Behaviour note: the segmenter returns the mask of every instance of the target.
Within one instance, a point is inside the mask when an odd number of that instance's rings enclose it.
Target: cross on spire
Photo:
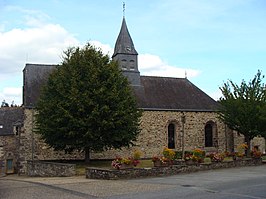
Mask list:
[[[123,2],[123,17],[125,17],[125,2]]]

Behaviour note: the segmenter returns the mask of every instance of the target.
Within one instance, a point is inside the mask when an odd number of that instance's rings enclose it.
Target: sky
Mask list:
[[[139,70],[141,75],[175,77],[187,78],[194,84],[217,101],[222,94],[219,89],[228,79],[240,84],[243,79],[247,81],[252,80],[258,70],[262,70],[262,74],[266,74],[266,0],[125,0],[125,11],[123,15],[123,0],[117,0],[0,0],[0,102],[4,100],[10,105],[12,102],[17,105],[22,105],[23,69],[26,63],[41,64],[60,64],[62,60],[62,54],[67,48],[75,46],[83,46],[88,42],[101,48],[103,52],[112,55],[116,39],[119,33],[124,14],[126,22],[135,47],[139,54]]]

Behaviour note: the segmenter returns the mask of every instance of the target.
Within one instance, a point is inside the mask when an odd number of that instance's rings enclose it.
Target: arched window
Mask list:
[[[134,60],[130,60],[130,70],[135,70],[135,64]]]
[[[211,123],[207,123],[205,126],[205,147],[213,147],[213,125]]]
[[[122,70],[127,70],[127,62],[124,58],[121,62],[122,68]]]
[[[174,149],[175,147],[175,125],[171,123],[171,124],[168,125],[168,148],[170,149]]]

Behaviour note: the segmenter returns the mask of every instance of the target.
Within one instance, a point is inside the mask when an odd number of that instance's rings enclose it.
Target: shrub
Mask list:
[[[244,144],[240,144],[237,146],[237,150],[236,155],[238,157],[243,157],[245,155],[245,151],[248,147],[247,144],[246,144],[242,143]]]
[[[174,160],[175,156],[175,152],[173,150],[166,147],[165,147],[163,151],[163,157],[164,157],[169,160]]]
[[[135,152],[134,150],[133,157],[135,160],[139,160],[141,158],[142,154],[142,152],[140,150],[136,150]]]
[[[204,162],[205,155],[205,151],[202,150],[197,148],[198,149],[194,149],[193,152],[193,153],[192,157],[191,157],[194,162],[196,162],[200,163]]]
[[[180,159],[182,159],[182,151],[175,151],[175,155],[174,158],[175,160]]]

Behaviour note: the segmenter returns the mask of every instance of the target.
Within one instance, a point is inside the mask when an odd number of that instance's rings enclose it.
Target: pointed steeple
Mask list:
[[[138,60],[137,58],[138,54],[135,48],[126,24],[125,17],[123,17],[122,24],[115,46],[114,53],[112,57],[113,60],[118,61],[119,65],[120,66],[123,73],[128,79],[132,86],[140,86],[140,74],[138,68]]]
[[[114,52],[112,58],[116,56],[118,54],[125,54],[138,55],[137,51],[136,51],[132,40],[130,35],[126,24],[125,17],[123,17],[122,25],[120,31],[120,32],[116,41]]]

